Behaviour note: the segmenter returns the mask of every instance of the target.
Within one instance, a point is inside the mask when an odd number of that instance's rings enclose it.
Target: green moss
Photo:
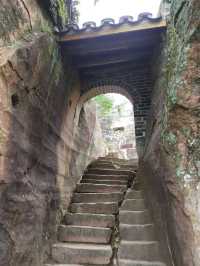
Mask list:
[[[66,5],[64,0],[58,0],[58,15],[61,19],[62,23],[62,25],[65,25],[66,24],[67,16],[66,17],[67,10]]]
[[[168,52],[168,59],[166,68],[167,70],[167,78],[169,82],[172,77],[174,72],[175,72],[177,56],[178,54],[178,36],[175,28],[171,26],[171,27],[168,28],[168,49],[167,54]]]
[[[169,108],[173,107],[176,103],[177,101],[177,97],[176,93],[175,84],[174,78],[177,71],[177,65],[179,53],[178,36],[174,27],[169,27],[168,32],[168,46],[167,55],[166,74],[166,80],[168,85],[167,94],[167,98],[168,108]]]
[[[50,70],[50,74],[51,76],[54,70],[54,66],[55,67],[59,60],[59,52],[58,47],[54,47],[54,48],[51,55],[52,57],[51,65]]]
[[[53,34],[52,27],[52,26],[48,21],[44,19],[43,21],[42,19],[41,27],[41,31],[47,33],[49,33],[51,36]]]
[[[46,61],[47,63],[50,62],[49,75],[49,83],[53,82],[57,85],[60,79],[60,78],[62,71],[62,63],[60,59],[60,55],[59,48],[54,44],[56,43],[52,43],[51,46],[50,44],[45,55],[46,57]]]
[[[165,103],[164,107],[161,117],[161,130],[162,128],[161,133],[161,139],[164,144],[165,141],[165,136],[167,127],[168,117],[168,109],[166,104]]]
[[[189,138],[191,133],[191,129],[189,128],[184,127],[180,129],[180,130],[183,134],[185,137]]]
[[[10,38],[10,33],[11,33],[20,29],[21,29],[21,25],[23,25],[23,30],[26,31],[31,31],[31,27],[30,26],[27,22],[23,14],[23,13],[22,9],[17,6],[10,8],[7,6],[3,7],[2,8],[0,14],[0,37],[3,41],[9,43],[7,44],[12,44],[12,40]]]
[[[168,101],[168,106],[169,108],[173,107],[176,103],[177,102],[177,98],[176,91],[174,87],[173,87],[169,89],[168,92],[168,97],[167,101],[168,99],[167,103]]]
[[[2,129],[0,127],[0,143],[3,143],[4,141],[4,134]]]
[[[176,171],[176,175],[178,178],[182,178],[185,174],[185,171],[179,168],[177,168]]]
[[[60,78],[62,71],[62,65],[60,61],[59,60],[55,66],[54,71],[54,76],[55,84],[57,85],[60,79]]]
[[[165,140],[168,144],[173,145],[175,145],[177,142],[176,135],[174,133],[170,132],[168,133],[166,133],[165,136]]]

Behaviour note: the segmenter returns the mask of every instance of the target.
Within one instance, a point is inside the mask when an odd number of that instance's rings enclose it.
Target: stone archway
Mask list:
[[[104,84],[102,85],[98,85],[89,89],[81,96],[77,105],[75,119],[75,123],[78,125],[79,118],[81,110],[85,102],[94,97],[101,94],[111,93],[115,93],[120,94],[124,96],[133,104],[134,104],[133,112],[134,112],[135,123],[136,141],[138,154],[141,155],[142,151],[142,148],[144,144],[145,133],[146,127],[146,120],[142,117],[138,117],[138,108],[141,108],[141,100],[139,95],[136,92],[133,94],[131,96],[127,89],[119,85],[116,85]]]

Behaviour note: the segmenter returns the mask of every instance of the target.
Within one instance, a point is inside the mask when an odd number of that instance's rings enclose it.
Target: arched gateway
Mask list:
[[[154,67],[152,63],[155,53],[159,51],[161,40],[161,36],[165,29],[165,22],[160,18],[152,18],[149,13],[139,14],[138,20],[134,21],[127,17],[121,18],[118,24],[115,24],[108,19],[102,21],[102,25],[98,27],[90,23],[86,23],[82,29],[79,29],[77,25],[68,25],[67,29],[60,34],[60,41],[62,49],[63,57],[69,53],[72,57],[72,62],[79,72],[81,83],[81,96],[79,106],[76,113],[79,114],[82,103],[90,98],[99,94],[112,92],[119,93],[126,96],[134,104],[135,128],[137,144],[139,150],[144,144],[145,140],[146,122],[149,114],[150,106],[150,102],[153,85],[153,71]]]

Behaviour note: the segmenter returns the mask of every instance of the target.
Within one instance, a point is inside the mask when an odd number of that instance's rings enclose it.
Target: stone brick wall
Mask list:
[[[119,93],[125,96],[130,99],[133,104],[134,108],[135,124],[136,138],[138,149],[143,146],[145,138],[146,132],[146,124],[149,114],[151,100],[151,96],[153,85],[151,67],[146,66],[142,65],[136,66],[127,65],[122,68],[122,66],[105,68],[102,70],[98,70],[91,73],[85,73],[82,77],[82,94],[83,100],[88,99],[95,96],[99,94],[112,92]],[[86,94],[86,96],[83,95]]]

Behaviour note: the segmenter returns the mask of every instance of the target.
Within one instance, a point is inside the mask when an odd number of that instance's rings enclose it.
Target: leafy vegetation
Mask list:
[[[104,95],[99,95],[95,97],[94,100],[96,103],[99,109],[101,115],[106,115],[110,113],[113,107],[113,101],[108,97]]]

